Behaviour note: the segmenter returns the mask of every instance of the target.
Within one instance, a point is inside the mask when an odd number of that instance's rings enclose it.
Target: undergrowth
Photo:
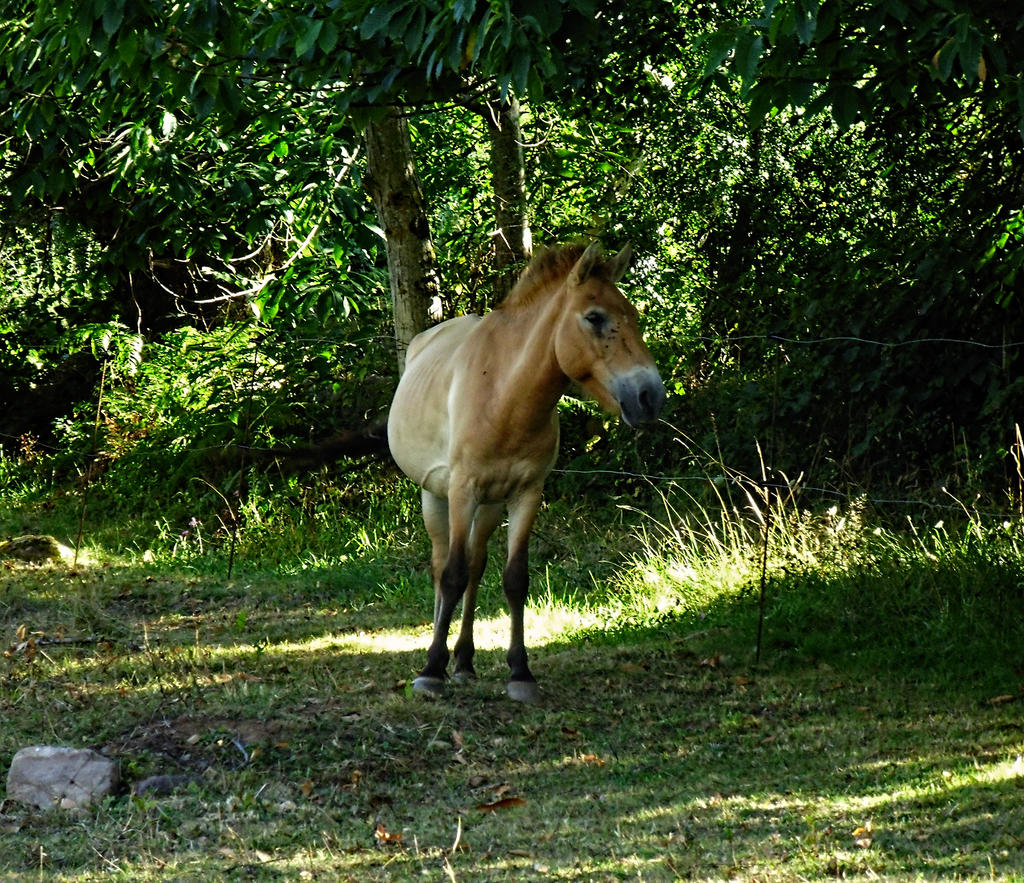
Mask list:
[[[678,500],[662,497],[663,517],[647,517],[642,525],[643,553],[633,556],[624,574],[625,591],[618,599],[615,619],[620,627],[652,620],[745,621],[752,655],[777,654],[802,660],[885,668],[925,668],[952,681],[968,682],[982,690],[1024,683],[1024,523],[1001,515],[983,515],[962,506],[939,519],[914,516],[892,519],[873,509],[864,498],[817,512],[801,507],[799,488],[790,488],[785,496],[770,493],[752,482],[738,488],[741,506],[723,498],[714,510],[697,505],[681,511]]]

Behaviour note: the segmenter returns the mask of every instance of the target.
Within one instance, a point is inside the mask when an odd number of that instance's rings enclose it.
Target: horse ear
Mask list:
[[[610,278],[612,282],[617,282],[623,277],[630,267],[633,257],[632,246],[628,242],[617,255],[608,261],[607,267]]]
[[[601,257],[601,248],[598,242],[594,241],[587,248],[574,266],[570,273],[569,280],[572,285],[577,286],[583,284],[589,277],[595,268]]]

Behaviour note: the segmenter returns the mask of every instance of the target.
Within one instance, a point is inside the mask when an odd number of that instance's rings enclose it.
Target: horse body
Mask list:
[[[473,623],[477,588],[485,567],[487,542],[508,508],[508,555],[502,579],[511,619],[509,696],[522,701],[534,701],[538,692],[527,662],[523,633],[523,615],[528,587],[528,540],[546,478],[554,465],[559,443],[556,403],[572,381],[578,382],[608,410],[619,412],[629,425],[657,418],[666,393],[638,329],[636,311],[614,285],[630,262],[628,248],[606,263],[593,245],[585,251],[573,246],[535,258],[503,305],[483,317],[467,316],[449,320],[419,335],[409,347],[406,367],[388,416],[388,442],[396,463],[422,489],[424,521],[431,539],[435,600],[434,633],[425,667],[413,683],[415,692],[433,696],[442,692],[449,658],[447,639],[456,605],[463,600],[463,618],[455,650],[455,679],[473,677]]]

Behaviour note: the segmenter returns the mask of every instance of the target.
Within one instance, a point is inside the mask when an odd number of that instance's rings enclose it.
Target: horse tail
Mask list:
[[[366,458],[383,459],[391,459],[387,430],[387,419],[353,430],[346,430],[331,438],[316,444],[297,449],[300,457],[313,460],[324,465],[344,459]]]
[[[346,430],[323,441],[308,445],[257,449],[251,448],[245,449],[252,461],[284,460],[302,468],[316,468],[342,460],[371,458],[391,461],[387,432],[387,419],[355,429]]]

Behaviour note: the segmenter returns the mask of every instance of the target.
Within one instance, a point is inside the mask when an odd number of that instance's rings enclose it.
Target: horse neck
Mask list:
[[[514,309],[505,314],[507,325],[502,331],[518,338],[518,344],[505,378],[504,391],[514,401],[524,425],[535,421],[538,426],[549,424],[551,413],[570,382],[558,363],[555,351],[555,332],[561,315],[562,307],[559,291],[554,291],[549,296],[533,301],[530,306]]]

